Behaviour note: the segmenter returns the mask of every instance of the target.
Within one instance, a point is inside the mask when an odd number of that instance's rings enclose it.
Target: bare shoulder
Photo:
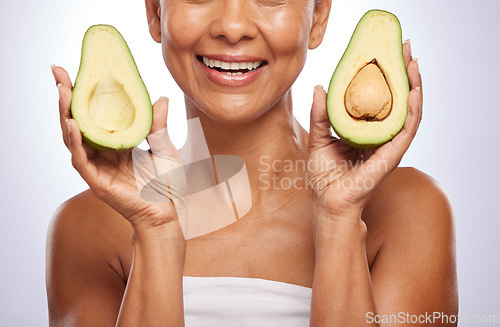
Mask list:
[[[374,195],[367,205],[363,217],[368,229],[368,242],[375,248],[391,244],[412,245],[412,249],[418,249],[417,244],[430,248],[434,246],[449,247],[454,246],[454,223],[451,205],[448,197],[445,191],[436,180],[424,173],[414,168],[397,168],[383,183],[376,191]]]
[[[100,324],[104,321],[114,324],[125,286],[125,273],[122,259],[131,248],[129,240],[130,232],[129,224],[122,217],[106,204],[95,197],[91,191],[86,191],[63,203],[55,212],[48,231],[47,240],[46,274],[49,311],[50,326],[64,326],[80,324],[89,325],[94,325],[100,320]]]
[[[78,260],[83,256],[87,255],[95,259],[99,258],[106,261],[113,267],[121,267],[119,260],[119,253],[129,249],[123,249],[123,244],[130,245],[129,239],[132,231],[129,223],[114,210],[105,203],[97,198],[89,189],[73,197],[66,201],[56,210],[49,227],[47,238],[47,254],[60,256],[65,255]],[[59,249],[64,249],[64,252],[60,252]]]
[[[131,232],[128,222],[104,202],[95,197],[91,190],[87,190],[71,198],[63,203],[56,211],[53,217],[49,228],[48,237],[49,244],[56,239],[70,238],[75,243],[88,243],[86,248],[90,248],[94,245],[99,245],[99,243],[108,242],[122,234]]]
[[[446,192],[433,178],[413,168],[400,168],[395,170],[377,190],[367,206],[363,216],[368,229],[367,240],[367,251],[374,290],[379,307],[386,312],[412,310],[415,306],[430,311],[437,311],[454,314],[458,308],[455,251],[455,235],[452,209]],[[412,299],[408,298],[407,294],[413,294]]]
[[[448,196],[445,191],[436,180],[424,173],[414,168],[406,167],[396,169],[382,184],[376,191],[366,208],[365,222],[375,228],[383,225],[386,227],[406,226],[408,230],[412,230],[416,233],[423,230],[423,228],[435,228],[439,226],[445,229],[453,229],[453,221],[451,205]],[[417,229],[410,228],[418,226],[420,227]]]

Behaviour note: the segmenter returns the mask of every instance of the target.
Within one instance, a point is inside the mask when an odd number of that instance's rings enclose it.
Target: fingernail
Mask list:
[[[323,86],[321,85],[316,85],[314,88],[314,92],[321,90],[323,90]]]
[[[169,106],[169,98],[165,96],[160,96],[160,100],[163,100],[167,102],[167,106]]]
[[[72,128],[71,127],[71,123],[70,125],[69,119],[66,119],[65,121],[67,126],[68,132],[69,133],[71,133]]]
[[[404,40],[406,41],[403,43],[408,44],[410,51],[411,54],[411,43],[410,39],[406,39],[408,40]]]
[[[414,89],[416,89],[418,94],[418,98],[420,99],[421,93],[421,87],[417,87]]]
[[[56,78],[54,70],[56,66],[54,64],[49,67],[51,67],[51,71],[53,75],[54,78]]]
[[[419,65],[418,58],[414,58],[413,60],[416,64],[417,66],[417,70],[419,67]]]
[[[63,84],[62,83],[58,83],[57,86],[58,89],[60,89],[60,88]]]

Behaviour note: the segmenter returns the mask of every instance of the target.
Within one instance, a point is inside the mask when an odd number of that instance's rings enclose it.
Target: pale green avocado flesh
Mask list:
[[[347,143],[355,148],[372,148],[377,147],[391,140],[403,127],[407,114],[407,100],[409,92],[409,84],[402,52],[402,36],[400,24],[396,16],[388,12],[377,10],[371,10],[365,14],[359,22],[352,36],[348,46],[333,75],[329,86],[327,100],[327,108],[330,121],[337,135]],[[379,106],[374,112],[380,111],[380,114],[365,114],[362,108],[350,109],[352,102],[355,106],[361,103],[372,111]],[[370,70],[378,71],[378,76],[366,73]],[[376,76],[371,79],[365,76]],[[371,85],[372,81],[378,85]],[[367,65],[369,69],[364,70]]]
[[[81,61],[72,96],[71,107],[71,115],[77,122],[85,142],[98,150],[107,151],[119,151],[133,148],[143,140],[149,133],[152,122],[152,105],[148,92],[140,75],[131,53],[125,41],[121,35],[114,27],[107,25],[94,25],[88,29],[83,39]]]

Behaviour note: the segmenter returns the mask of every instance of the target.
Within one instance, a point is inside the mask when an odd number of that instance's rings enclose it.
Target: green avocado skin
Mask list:
[[[378,147],[386,143],[398,134],[403,127],[407,114],[407,99],[409,91],[409,84],[402,52],[402,37],[400,22],[394,14],[381,10],[370,10],[359,20],[348,45],[332,76],[327,95],[327,111],[332,126],[337,135],[346,143],[352,147],[362,149],[369,149]],[[396,101],[389,117],[381,121],[365,122],[361,123],[350,117],[344,106],[345,93],[350,82],[360,69],[374,58],[380,63],[380,67],[386,77],[392,93]],[[388,50],[380,51],[382,44],[387,44]],[[385,28],[378,28],[381,20]]]
[[[369,143],[356,143],[356,142],[344,137],[341,137],[342,140],[350,146],[354,148],[361,149],[371,149],[376,148],[382,145],[387,142],[371,144]],[[337,132],[336,132],[337,134],[339,133]]]
[[[114,149],[116,148],[105,147],[98,144],[92,141],[84,135],[82,133],[82,139],[86,144],[90,146],[96,150],[106,152],[120,152],[126,150],[126,148],[120,148]]]
[[[134,147],[118,147],[114,148],[103,146],[94,142],[83,134],[82,135],[82,139],[84,143],[85,143],[96,150],[106,152],[120,152],[124,151],[129,150]],[[146,138],[147,134],[146,136],[142,139]]]
[[[129,48],[120,32],[114,27],[110,25],[100,24],[88,28],[83,38],[81,54],[80,67],[75,81],[71,103],[71,116],[77,123],[81,132],[83,142],[95,149],[99,151],[112,152],[120,152],[133,148],[146,138],[149,133],[152,123],[152,104],[146,87],[141,77]],[[140,110],[135,109],[135,116],[140,115],[140,120],[141,128],[135,133],[132,139],[125,137],[121,140],[116,140],[109,142],[104,138],[98,138],[94,137],[95,131],[98,127],[89,126],[88,119],[81,119],[83,111],[88,110],[89,100],[84,98],[89,96],[89,88],[88,75],[98,73],[89,66],[87,57],[91,57],[96,62],[102,58],[106,58],[107,62],[119,61],[121,64],[126,63],[126,68],[132,73],[134,81],[131,86],[139,95],[140,99],[132,103],[140,103]],[[86,47],[90,40],[97,30],[105,30],[112,34],[115,42],[119,44],[119,46],[116,54],[108,49],[102,49],[98,48],[92,52]],[[138,120],[137,117],[133,119],[133,124]],[[86,124],[81,123],[87,120]]]

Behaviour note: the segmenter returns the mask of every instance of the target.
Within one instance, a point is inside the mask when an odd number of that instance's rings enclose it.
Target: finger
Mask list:
[[[169,138],[167,126],[168,106],[169,101],[167,97],[162,97],[154,103],[153,108],[153,121],[150,133],[147,138],[147,141],[154,156],[163,157],[169,157],[170,155],[174,155],[177,151]]]
[[[91,188],[94,186],[97,179],[97,169],[92,161],[90,161],[84,147],[82,143],[82,136],[76,121],[72,119],[66,120],[68,132],[69,148],[72,155],[72,163],[74,167],[88,184]]]
[[[51,68],[55,81],[56,85],[61,84],[67,86],[71,91],[73,88],[71,81],[68,74],[63,68],[58,66],[52,65]]]
[[[68,139],[68,132],[67,127],[66,120],[71,118],[70,112],[72,92],[69,87],[61,83],[58,84],[59,100],[59,109],[60,123],[64,142],[67,147],[69,146]]]
[[[405,63],[405,67],[408,68],[409,63],[412,61],[411,44],[410,40],[408,38],[403,44],[403,58]]]
[[[420,116],[419,121],[420,122],[422,118],[423,97],[422,80],[421,75],[419,71],[419,67],[418,62],[415,58],[409,65],[408,70],[409,84],[410,82],[410,89],[413,90],[419,89],[418,107]]]
[[[402,129],[398,135],[394,138],[392,143],[398,147],[400,151],[399,155],[402,156],[408,147],[415,136],[421,119],[421,91],[420,87],[417,87],[411,91],[408,96],[408,114],[404,125]]]
[[[328,115],[327,110],[326,97],[326,93],[321,86],[316,86],[314,89],[313,101],[310,118],[310,119],[309,147],[319,147],[330,144],[332,140],[332,135],[331,137],[330,130],[331,124]]]
[[[413,59],[409,64],[407,69],[408,77],[410,88],[412,90],[418,87],[422,88],[422,82],[421,75],[419,71],[418,59]]]
[[[162,129],[167,127],[168,107],[169,103],[169,99],[166,97],[161,97],[158,101],[153,104],[153,120],[151,129],[150,133],[152,134]]]
[[[56,66],[52,64],[51,68],[56,84],[58,88],[59,96],[59,103],[60,123],[64,142],[67,147],[69,146],[68,139],[68,132],[67,127],[66,120],[70,118],[70,108],[72,85],[71,81],[67,72],[61,67]]]
[[[408,114],[404,125],[401,131],[393,139],[393,140],[382,146],[374,152],[389,161],[388,166],[392,166],[395,168],[410,145],[417,132],[421,117],[420,94],[420,90],[418,87],[411,91],[408,96]]]

